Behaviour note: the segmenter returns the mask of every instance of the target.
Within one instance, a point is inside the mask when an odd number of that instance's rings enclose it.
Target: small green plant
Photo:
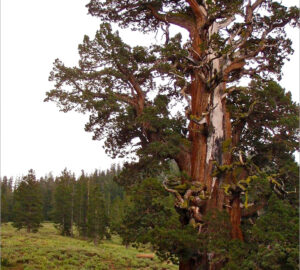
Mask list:
[[[1,266],[5,266],[8,267],[12,265],[7,258],[2,257],[1,260]]]

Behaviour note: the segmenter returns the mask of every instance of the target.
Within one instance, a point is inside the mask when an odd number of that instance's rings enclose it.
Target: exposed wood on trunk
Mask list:
[[[243,239],[242,232],[240,227],[241,217],[240,198],[237,196],[230,201],[222,186],[223,183],[231,184],[235,180],[230,172],[224,175],[212,176],[216,165],[220,166],[232,164],[232,155],[231,150],[233,146],[237,145],[243,127],[242,123],[233,133],[230,118],[230,114],[226,109],[226,98],[225,94],[226,84],[232,71],[237,71],[245,66],[245,58],[239,57],[232,61],[215,51],[205,51],[203,44],[203,40],[212,41],[214,34],[218,33],[220,29],[228,26],[234,19],[234,17],[230,17],[221,22],[207,22],[207,13],[205,1],[203,5],[199,4],[199,1],[190,0],[186,0],[190,7],[194,15],[194,23],[182,26],[189,31],[192,44],[190,51],[194,64],[205,60],[209,67],[209,71],[205,72],[199,69],[194,69],[191,75],[191,83],[188,95],[190,95],[191,117],[189,125],[189,139],[191,142],[191,151],[181,151],[175,159],[181,171],[187,172],[190,176],[192,181],[200,183],[207,188],[209,198],[204,201],[204,206],[200,208],[195,205],[190,207],[189,210],[196,219],[202,220],[202,216],[211,211],[217,210],[221,212],[225,208],[229,215],[232,227],[231,235],[233,239]],[[201,262],[197,262],[192,258],[186,261],[180,261],[179,270],[192,270],[200,268],[210,270],[218,270],[222,268],[222,263],[214,263],[213,258],[218,254],[202,254]],[[167,16],[165,18],[155,10],[150,8],[154,16],[161,21],[169,22]],[[258,6],[261,0],[257,0],[253,6],[248,8],[250,20],[252,17],[251,11]],[[233,42],[235,36],[229,38],[228,42]],[[208,28],[204,29],[205,23],[209,23]],[[242,46],[242,41],[237,46]],[[253,30],[248,27],[250,33]],[[192,119],[200,119],[198,122]],[[185,197],[189,195],[188,190]]]
[[[232,127],[230,119],[230,114],[226,109],[226,103],[224,99],[222,102],[223,103],[224,115],[225,116],[224,123],[225,141],[227,141],[229,145],[228,146],[228,150],[227,148],[224,152],[223,150],[222,163],[228,165],[232,163],[232,156],[231,152],[232,144]],[[225,183],[229,183],[229,181],[225,181]],[[224,148],[223,149],[224,151]]]
[[[215,108],[211,111],[210,122],[210,133],[207,142],[207,147],[206,164],[210,164],[208,163],[212,160],[214,160],[221,164],[222,160],[221,154],[222,155],[220,147],[221,142],[224,140],[224,127],[223,123],[224,119],[224,114],[221,97],[223,93],[222,90],[221,86],[218,86],[214,91],[212,101],[213,99],[212,107]]]

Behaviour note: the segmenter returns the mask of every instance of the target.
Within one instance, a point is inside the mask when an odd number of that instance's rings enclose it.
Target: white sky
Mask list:
[[[81,43],[85,34],[93,37],[100,24],[99,19],[89,16],[85,7],[88,0],[1,0],[1,176],[6,175],[16,177],[26,174],[30,168],[34,169],[39,177],[51,172],[56,176],[66,167],[78,175],[82,169],[90,173],[96,169],[108,169],[112,163],[117,162],[106,156],[100,142],[91,140],[92,134],[84,131],[84,126],[86,117],[77,113],[61,113],[54,103],[44,103],[45,93],[52,88],[52,84],[47,80],[55,59],[59,58],[67,65],[76,65],[78,60],[77,45]],[[284,68],[284,77],[280,84],[292,93],[294,100],[299,100],[299,32],[296,28],[288,31],[289,36],[293,39],[295,52]],[[135,32],[126,31],[126,41],[147,41]],[[290,5],[299,5],[299,0],[283,0]]]

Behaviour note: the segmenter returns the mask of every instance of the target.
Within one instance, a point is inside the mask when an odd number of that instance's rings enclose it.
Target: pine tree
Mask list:
[[[75,180],[74,176],[66,169],[61,173],[61,176],[56,179],[54,197],[54,201],[53,220],[57,229],[59,230],[62,235],[69,236],[73,236],[73,215],[74,185]]]
[[[77,228],[81,236],[86,237],[87,235],[87,225],[88,205],[89,197],[88,199],[89,193],[89,181],[90,181],[87,175],[86,175],[83,170],[82,173],[75,185],[74,204],[74,221]]]
[[[0,183],[1,197],[1,223],[5,223],[11,221],[12,221],[13,203],[13,179],[11,178],[9,179],[5,176],[1,179]]]
[[[89,175],[85,174],[83,170],[82,173],[75,185],[74,204],[74,220],[80,235],[84,237],[91,237],[97,239],[102,239],[104,236],[109,237],[108,230],[108,220],[111,215],[113,215],[111,208],[113,202],[116,196],[123,196],[123,188],[113,181],[113,178],[116,172],[113,169],[106,172],[96,170],[93,174]],[[94,228],[97,221],[100,225],[99,230]],[[101,222],[105,228],[103,230]]]
[[[41,178],[40,181],[39,181],[42,194],[43,204],[43,220],[51,221],[52,219],[51,214],[53,210],[53,203],[54,183],[54,179],[52,175],[50,174],[45,177],[46,178]]]
[[[90,194],[88,207],[87,226],[87,232],[88,236],[94,239],[94,243],[98,245],[98,241],[103,239],[104,237],[109,238],[110,238],[109,229],[108,231],[109,225],[109,221],[107,216],[105,203],[103,193],[98,185],[93,185],[91,188],[91,192]]]
[[[122,224],[124,218],[126,206],[128,204],[126,196],[122,196],[124,197],[123,199],[118,196],[113,200],[113,201],[110,208],[109,216],[110,224],[110,228],[111,232],[117,233],[120,232],[120,224]]]
[[[14,193],[14,220],[12,225],[18,229],[26,228],[28,232],[37,232],[41,226],[42,218],[42,208],[41,193],[40,189],[39,184],[36,179],[35,174],[33,170],[29,170],[28,175],[24,176],[18,186]]]
[[[91,114],[85,129],[94,133],[94,139],[105,139],[106,152],[113,157],[122,157],[135,153],[138,161],[125,164],[124,169],[118,178],[120,183],[127,187],[143,181],[151,176],[157,176],[168,167],[170,159],[176,162],[180,172],[180,179],[166,176],[163,183],[166,190],[175,195],[175,205],[184,229],[193,225],[200,235],[190,242],[195,243],[206,235],[217,241],[213,225],[224,226],[224,236],[244,241],[241,224],[244,208],[249,207],[250,186],[259,193],[258,179],[272,185],[274,192],[286,194],[284,179],[288,182],[282,171],[284,166],[293,166],[292,152],[297,149],[296,114],[297,106],[292,105],[288,95],[283,95],[281,100],[266,100],[262,93],[278,94],[278,87],[271,79],[280,79],[282,67],[287,56],[292,53],[291,42],[287,37],[284,29],[285,25],[299,26],[299,10],[295,7],[288,8],[279,2],[268,0],[240,0],[222,1],[189,0],[143,1],[91,0],[87,6],[91,15],[100,17],[103,23],[93,40],[86,36],[79,48],[80,59],[78,67],[70,68],[57,59],[49,79],[55,82],[55,89],[47,93],[47,100],[55,101],[64,112],[74,109]],[[180,261],[180,269],[221,269],[226,261],[222,252],[224,241],[220,245],[220,249],[215,249],[215,245],[202,239],[205,246],[195,246],[193,252]],[[164,43],[158,43],[148,48],[139,46],[132,47],[124,43],[117,32],[113,33],[110,23],[117,23],[121,27],[131,27],[142,32],[155,32],[161,29],[166,38]],[[188,41],[183,41],[181,33],[171,36],[168,28],[173,26],[179,26],[189,33]],[[256,213],[266,202],[251,201],[251,208]],[[241,78],[250,78],[253,82],[240,88]],[[270,114],[289,122],[273,122]],[[177,112],[169,109],[177,105]],[[293,117],[287,117],[289,109]],[[212,221],[213,216],[221,223]],[[230,226],[224,225],[226,220]],[[288,157],[289,165],[285,163]],[[262,107],[267,109],[258,111]]]

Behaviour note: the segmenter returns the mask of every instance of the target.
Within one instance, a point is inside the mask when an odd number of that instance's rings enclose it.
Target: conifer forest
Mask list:
[[[15,179],[4,176],[1,180],[1,221],[3,230],[9,229],[28,235],[37,235],[51,223],[62,239],[82,239],[98,252],[118,239],[118,246],[123,246],[125,254],[133,249],[146,248],[136,256],[145,257],[143,263],[117,263],[118,257],[102,259],[107,265],[95,261],[88,264],[78,263],[80,255],[73,256],[74,266],[64,268],[64,264],[49,266],[45,269],[168,269],[191,270],[295,270],[299,268],[299,164],[294,158],[299,149],[299,104],[292,99],[291,93],[280,85],[283,64],[293,56],[293,45],[286,31],[287,27],[300,27],[299,8],[284,5],[288,1],[256,0],[90,0],[86,7],[89,15],[98,18],[100,27],[94,36],[84,36],[78,47],[79,59],[77,66],[64,65],[64,59],[55,59],[49,78],[54,87],[46,92],[44,101],[56,104],[59,110],[66,113],[73,110],[89,116],[84,130],[93,134],[93,140],[104,142],[105,153],[112,158],[124,158],[122,165],[114,165],[107,171],[96,170],[92,173],[83,172],[78,177],[66,168],[58,177],[48,174],[37,179],[34,170],[29,170],[27,175]],[[120,35],[126,29],[144,34],[146,39],[155,35],[149,46],[126,44]],[[24,268],[13,268],[13,258],[5,251],[6,243],[5,237],[1,243],[2,253],[1,263],[4,269],[44,269],[40,266],[30,266],[29,259],[21,262]]]

